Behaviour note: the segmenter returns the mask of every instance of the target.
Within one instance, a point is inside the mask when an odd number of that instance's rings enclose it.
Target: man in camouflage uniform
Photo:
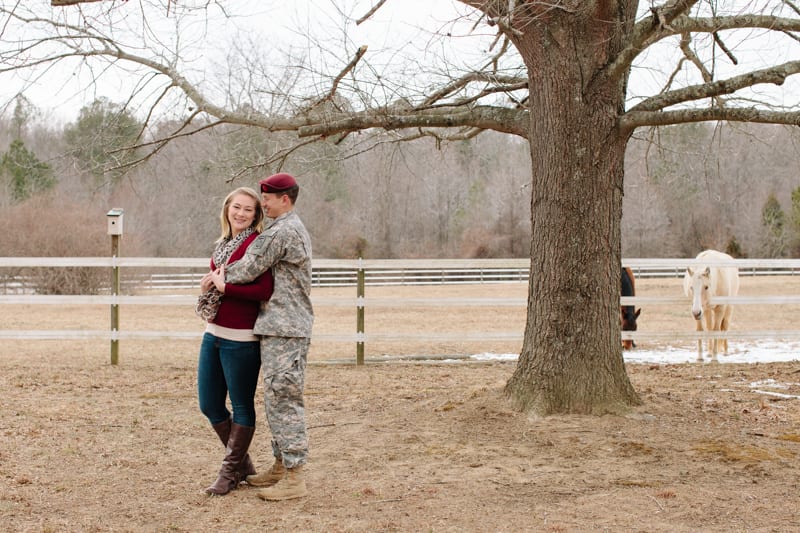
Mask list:
[[[258,492],[259,497],[266,500],[282,500],[307,496],[307,490],[302,469],[307,460],[308,442],[304,414],[304,377],[313,321],[313,311],[310,299],[312,254],[310,238],[302,222],[293,209],[300,187],[290,174],[280,173],[260,181],[262,203],[267,219],[264,231],[250,246],[242,259],[229,265],[217,275],[218,288],[226,283],[247,283],[272,267],[274,290],[271,298],[262,304],[253,332],[259,336],[265,394],[266,417],[272,434],[272,447],[275,461],[270,470],[246,478],[248,484],[265,488]]]

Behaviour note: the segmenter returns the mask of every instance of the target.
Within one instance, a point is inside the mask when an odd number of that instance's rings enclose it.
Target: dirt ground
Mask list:
[[[257,499],[254,489],[244,487],[224,497],[207,497],[202,490],[214,480],[224,450],[196,406],[196,341],[133,341],[122,344],[119,366],[108,365],[108,346],[102,342],[74,341],[4,341],[0,347],[0,388],[4,397],[0,418],[0,530],[40,532],[85,531],[224,531],[427,532],[496,531],[787,532],[800,530],[800,362],[756,364],[627,365],[628,373],[644,404],[625,416],[556,416],[539,419],[514,411],[501,395],[516,363],[384,363],[361,366],[324,363],[352,352],[352,347],[316,346],[307,375],[306,400],[311,452],[307,470],[309,497],[272,504]],[[8,328],[33,329],[30,313],[53,328],[80,327],[95,329],[93,313],[108,321],[108,310],[53,309],[49,305],[0,309]],[[129,328],[152,321],[184,331],[198,326],[194,316],[172,319],[173,307],[122,311]],[[641,328],[692,328],[684,309],[644,309]],[[404,342],[368,348],[368,355],[478,351],[486,348],[456,345],[410,347]],[[252,451],[256,464],[270,464],[269,436],[261,409]],[[352,314],[318,310],[322,329],[355,326]],[[501,331],[511,331],[520,325],[519,310],[500,308],[491,312]],[[476,317],[449,314],[441,328],[472,327],[486,317],[481,309]],[[781,318],[772,309],[769,330],[796,327],[796,313],[791,309]],[[407,315],[368,318],[368,331],[420,315],[406,309]],[[757,326],[764,312],[750,308],[739,313],[739,324]],[[654,282],[639,291],[646,294],[674,291],[673,282]],[[795,293],[798,286],[777,282],[775,294]],[[431,325],[427,315],[403,327]],[[488,347],[497,354],[515,349],[505,345]],[[494,286],[491,295],[515,290]]]

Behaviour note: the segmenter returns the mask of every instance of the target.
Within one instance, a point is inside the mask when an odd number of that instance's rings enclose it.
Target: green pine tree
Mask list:
[[[12,202],[18,203],[40,192],[48,190],[54,187],[56,182],[52,169],[49,165],[39,160],[34,153],[26,149],[22,140],[15,139],[0,160],[0,172],[8,181]]]
[[[74,123],[67,126],[64,131],[64,139],[74,155],[78,168],[94,177],[97,182],[109,181],[113,182],[119,179],[124,171],[124,166],[135,160],[136,154],[133,148],[143,127],[126,108],[105,98],[99,98],[89,105],[82,108],[78,120]]]
[[[790,229],[793,245],[793,250],[792,255],[795,257],[800,257],[800,185],[791,192],[791,202]]]
[[[771,193],[762,208],[762,225],[765,231],[765,238],[763,243],[764,249],[764,253],[766,257],[783,257],[786,252],[786,216],[780,204],[775,195]]]

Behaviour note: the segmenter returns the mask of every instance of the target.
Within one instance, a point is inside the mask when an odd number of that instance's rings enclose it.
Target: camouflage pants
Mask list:
[[[292,468],[306,463],[308,452],[308,441],[304,413],[304,379],[310,338],[272,337],[261,337],[261,354],[263,367],[268,368],[272,367],[278,369],[275,373],[264,372],[264,381],[266,417],[272,436],[272,447],[274,456],[282,461],[286,468]]]

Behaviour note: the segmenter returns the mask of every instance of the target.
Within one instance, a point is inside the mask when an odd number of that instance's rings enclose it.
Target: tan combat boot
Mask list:
[[[284,477],[273,486],[263,489],[258,492],[258,496],[262,499],[272,501],[278,501],[303,497],[308,495],[303,472],[303,466],[298,466],[294,468],[287,469]]]
[[[281,460],[277,458],[270,469],[259,474],[252,475],[248,475],[245,480],[249,485],[257,487],[270,487],[274,485],[284,477],[286,470]]]

